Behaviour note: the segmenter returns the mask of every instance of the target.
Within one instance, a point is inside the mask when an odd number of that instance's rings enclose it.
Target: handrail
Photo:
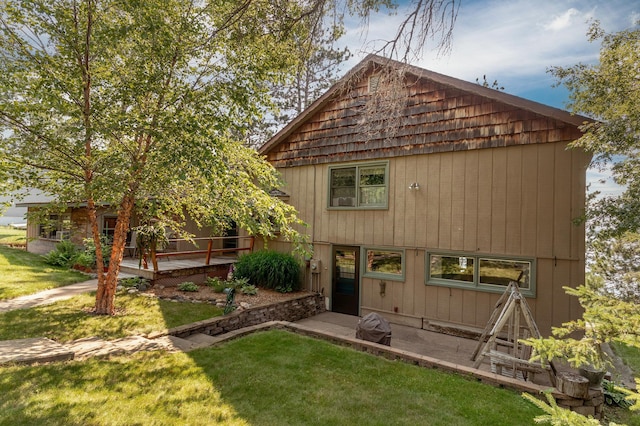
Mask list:
[[[209,242],[206,250],[193,250],[170,252],[155,253],[155,257],[171,257],[185,255],[202,254],[206,254],[205,264],[209,266],[212,254],[236,253],[242,251],[247,251],[252,252],[253,250],[255,240],[254,236],[241,236],[233,237],[202,237],[190,239],[170,239],[167,241],[174,242],[182,241],[205,240]],[[242,240],[249,240],[249,246],[247,247],[226,248],[216,249],[213,248],[213,242],[221,240],[229,240],[231,239],[235,239],[239,242]],[[158,272],[157,271],[154,264],[154,272]]]

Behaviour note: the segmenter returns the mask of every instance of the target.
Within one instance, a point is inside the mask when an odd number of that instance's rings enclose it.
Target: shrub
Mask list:
[[[249,284],[245,284],[240,287],[240,292],[246,295],[256,295],[258,291],[257,287],[254,285]]]
[[[83,239],[83,243],[85,247],[84,254],[89,258],[94,259],[91,267],[95,267],[96,263],[96,249],[95,244],[92,237]],[[108,267],[111,254],[112,247],[109,241],[107,236],[103,235],[100,238],[102,250],[104,265],[106,269]]]
[[[45,263],[56,266],[70,267],[73,265],[78,254],[78,249],[71,241],[65,240],[58,243],[52,251],[43,256]]]
[[[193,282],[184,282],[178,285],[178,290],[186,292],[197,292],[199,289],[198,285]]]
[[[234,278],[244,278],[253,284],[259,287],[274,289],[280,292],[289,292],[300,289],[300,266],[297,260],[290,254],[266,250],[262,250],[241,256],[235,265],[234,274]]]
[[[126,288],[135,288],[141,291],[145,291],[149,286],[149,282],[147,279],[140,277],[127,277],[129,278],[124,278],[119,281],[122,286]]]
[[[211,287],[214,292],[218,293],[222,293],[226,287],[228,287],[227,283],[218,277],[207,277],[205,284],[209,287]]]

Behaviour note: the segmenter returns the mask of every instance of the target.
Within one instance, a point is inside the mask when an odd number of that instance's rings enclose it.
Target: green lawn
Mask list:
[[[0,300],[8,299],[74,283],[90,279],[85,275],[79,272],[60,267],[51,266],[44,263],[42,256],[29,253],[23,250],[5,247],[0,245],[0,270],[2,274],[0,281]]]
[[[26,244],[26,230],[22,230],[11,228],[7,226],[0,226],[0,245],[17,244]]]
[[[98,316],[87,313],[95,304],[95,294],[84,294],[71,299],[44,306],[0,313],[0,340],[6,340],[36,337],[47,337],[59,342],[66,342],[84,337],[97,336],[109,340],[137,334],[145,334],[221,315],[221,309],[209,304],[176,303],[137,295],[119,294],[116,297],[117,316]]]
[[[62,424],[67,425],[125,425],[137,424],[180,425],[442,425],[514,425],[533,424],[533,418],[542,413],[517,393],[485,385],[468,378],[388,360],[324,342],[281,331],[270,331],[251,335],[217,347],[202,349],[187,354],[141,353],[129,358],[116,358],[109,361],[92,360],[34,367],[9,367],[0,370],[0,425]]]

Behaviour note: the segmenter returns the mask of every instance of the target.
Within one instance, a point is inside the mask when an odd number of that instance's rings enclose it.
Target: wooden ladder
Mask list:
[[[521,343],[520,339],[531,337],[540,338],[540,333],[527,302],[522,295],[516,282],[510,282],[502,296],[498,300],[476,348],[471,357],[474,362],[474,368],[478,368],[483,361],[485,357],[489,357],[492,365],[496,368],[496,373],[506,375],[502,368],[509,369],[510,377],[527,379],[528,373],[548,371],[551,383],[555,386],[556,380],[556,367],[550,362],[548,366],[540,363],[529,361],[531,354],[531,347]],[[506,347],[507,351],[499,351],[498,346]],[[525,324],[520,324],[523,317]]]

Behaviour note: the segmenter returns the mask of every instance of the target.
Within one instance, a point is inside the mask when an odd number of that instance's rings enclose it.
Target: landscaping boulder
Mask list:
[[[371,312],[359,320],[356,330],[356,338],[372,342],[390,346],[391,338],[391,328],[389,322],[379,314]]]

